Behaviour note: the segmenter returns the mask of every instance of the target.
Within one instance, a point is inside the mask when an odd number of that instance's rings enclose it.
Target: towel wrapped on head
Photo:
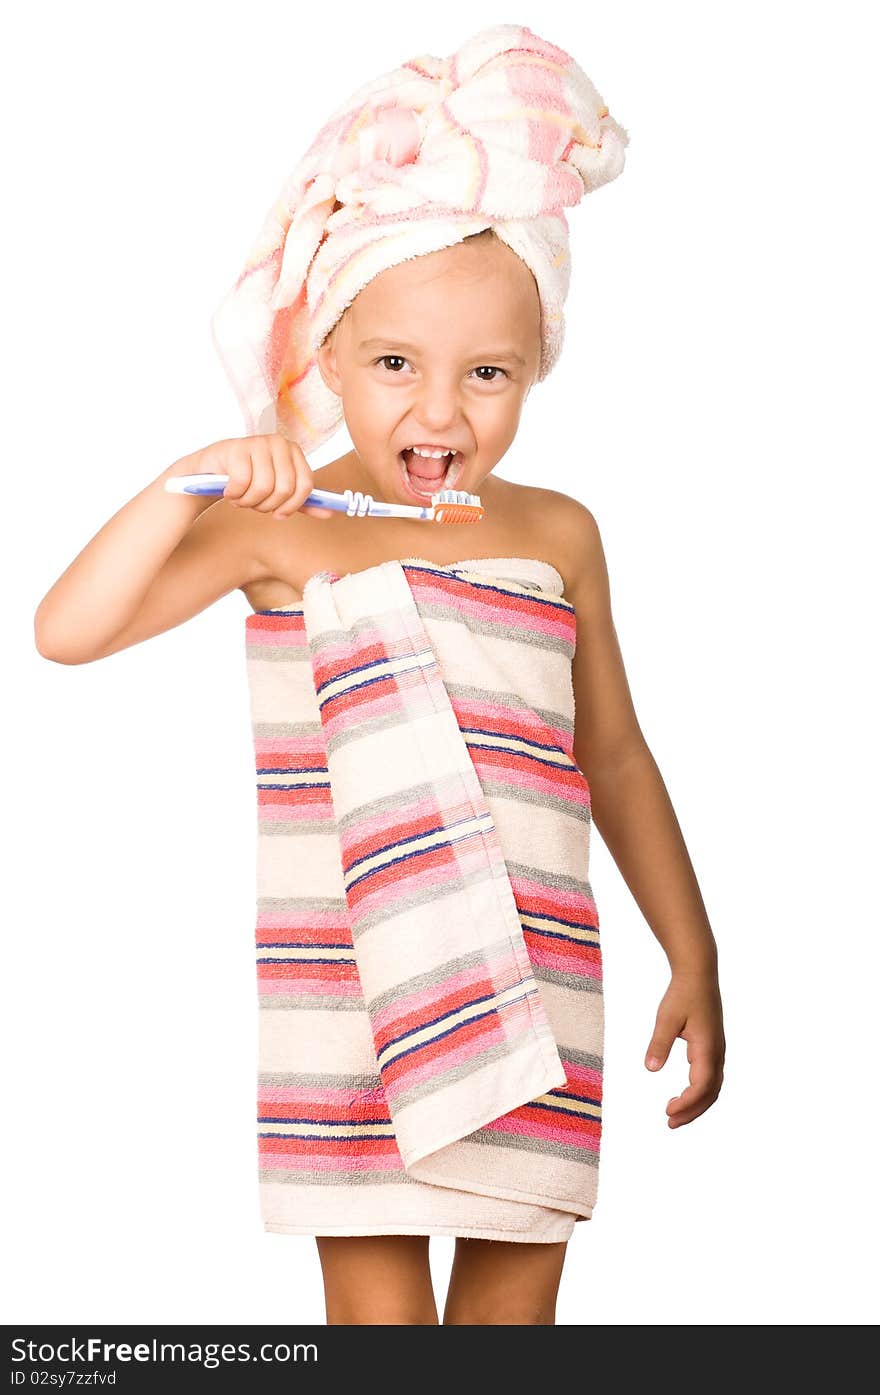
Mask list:
[[[570,265],[565,209],[622,172],[628,137],[575,59],[522,25],[501,25],[482,30],[447,59],[423,55],[362,86],[325,124],[283,187],[238,280],[213,316],[213,340],[242,407],[249,434],[277,431],[309,452],[334,434],[343,419],[341,399],[323,382],[316,351],[360,291],[383,271],[406,260],[450,246],[490,227],[533,271],[541,304],[542,344],[537,382],[547,376],[560,354],[564,332],[563,307],[569,287]]]

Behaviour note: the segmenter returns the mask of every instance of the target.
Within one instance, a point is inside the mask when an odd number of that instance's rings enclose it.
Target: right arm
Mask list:
[[[217,443],[182,459],[164,471],[112,517],[78,555],[41,601],[34,618],[35,645],[42,656],[71,666],[100,659],[177,626],[229,592],[270,575],[257,540],[261,526],[255,511],[285,517],[299,508],[312,487],[313,476],[300,449],[273,435]],[[204,472],[229,473],[226,497],[170,494],[164,487],[168,476]],[[328,517],[330,511],[309,507],[302,511]]]

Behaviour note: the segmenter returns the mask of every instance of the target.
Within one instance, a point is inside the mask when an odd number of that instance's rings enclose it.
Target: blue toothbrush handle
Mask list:
[[[479,496],[461,491],[440,491],[434,497],[435,502],[423,506],[392,503],[376,500],[369,494],[348,489],[342,493],[317,488],[312,490],[303,502],[303,506],[310,505],[346,514],[350,517],[384,517],[407,518],[426,521],[443,521],[443,509],[463,505],[475,511],[473,518],[465,521],[477,521],[483,513]],[[229,475],[206,472],[167,477],[164,488],[171,493],[207,496],[222,496],[229,481]]]
[[[198,473],[168,477],[165,486],[167,492],[197,496],[222,496],[229,479],[227,474]],[[347,511],[348,501],[344,495],[325,490],[315,489],[304,502],[338,511]]]

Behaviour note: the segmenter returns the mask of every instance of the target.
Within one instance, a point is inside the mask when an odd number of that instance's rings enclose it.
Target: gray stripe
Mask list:
[[[307,646],[303,645],[292,646],[263,644],[258,641],[249,641],[246,646],[246,657],[250,661],[287,662],[304,663],[309,661],[309,651]]]
[[[260,1168],[259,1173],[259,1181],[266,1183],[276,1183],[298,1185],[311,1188],[316,1186],[333,1187],[347,1187],[361,1185],[380,1185],[391,1184],[422,1185],[400,1169],[384,1171],[351,1172],[339,1171],[323,1173],[316,1169],[301,1171],[282,1169]],[[314,1223],[320,1234],[320,1223]]]
[[[504,1148],[512,1148],[556,1157],[596,1168],[599,1160],[598,1154],[587,1149],[560,1143],[553,1140],[544,1140],[513,1133],[502,1133],[497,1130],[485,1128],[467,1136],[465,1142]]]
[[[413,992],[417,992],[424,988],[435,987],[442,993],[447,991],[443,983],[438,984],[438,975],[445,979],[463,970],[485,963],[487,958],[496,952],[504,953],[509,950],[509,938],[505,937],[491,945],[485,946],[449,960],[429,970],[403,981],[369,1001],[367,1010],[374,1012],[393,1003],[399,998]]]
[[[551,870],[506,859],[506,865],[509,875],[537,882],[545,886],[575,894],[584,895],[593,899],[589,881],[558,873]]]
[[[578,819],[585,823],[590,823],[591,817],[590,810],[586,805],[573,801],[571,797],[559,796],[537,790],[527,790],[513,780],[508,783],[500,783],[495,779],[487,777],[481,780],[484,796],[507,799],[525,805],[548,808]]]
[[[310,640],[309,644],[314,654],[321,655],[325,649],[333,649],[341,645],[348,645],[351,634],[360,637],[363,632],[371,632],[378,623],[381,627],[386,616],[396,617],[399,608],[396,602],[387,610],[374,610],[354,622],[351,626],[334,630],[328,629],[314,641]]]
[[[533,964],[532,969],[533,975],[537,980],[577,991],[603,995],[602,981],[590,975],[579,975]]]
[[[381,1088],[381,1079],[378,1074],[348,1073],[285,1072],[272,1072],[262,1071],[258,1073],[259,1087],[282,1087],[343,1089],[355,1091],[374,1091]]]
[[[313,737],[322,731],[322,725],[321,720],[296,722],[252,722],[253,731],[256,737],[265,738],[288,737],[294,738]]]
[[[258,999],[260,1009],[264,1010],[347,1011],[364,1011],[364,1003],[361,995],[343,995],[321,996],[310,994],[298,995],[294,992],[290,994],[260,995]]]
[[[568,716],[555,710],[529,705],[518,694],[508,690],[483,688],[465,684],[448,682],[444,685],[451,698],[497,705],[505,708],[512,713],[522,715],[528,725],[533,725],[535,715],[549,726],[561,728],[570,734],[574,733],[574,723]]]
[[[485,621],[476,616],[462,612],[453,599],[449,603],[431,602],[420,599],[417,608],[422,619],[429,618],[454,621],[471,633],[504,638],[508,637],[519,644],[537,649],[562,653],[568,658],[573,657],[574,645],[564,638],[528,630],[516,625]]]
[[[270,836],[318,835],[335,834],[336,826],[332,817],[318,820],[302,821],[298,820],[294,828],[289,821],[276,820],[258,815],[258,831],[261,835]]]
[[[600,1071],[603,1067],[603,1060],[601,1056],[566,1045],[559,1045],[558,1049],[561,1057],[573,1064]]]
[[[519,1040],[528,1040],[532,1037],[530,1029],[525,1029],[516,1037],[508,1036],[505,1042],[488,1047],[473,1059],[442,1069],[438,1069],[436,1073],[424,1080],[413,1083],[409,1089],[394,1096],[394,1109],[399,1110],[433,1094],[449,1085],[476,1073],[489,1063],[506,1058],[511,1054],[512,1044]]]
[[[345,898],[327,897],[298,897],[294,896],[278,897],[261,896],[257,898],[257,913],[273,913],[289,912],[306,913],[311,911],[322,912],[334,911],[343,917],[347,914],[347,902]]]
[[[351,825],[357,825],[359,821],[365,818],[380,817],[388,813],[399,813],[402,806],[422,800],[429,800],[437,804],[443,804],[447,790],[460,797],[461,791],[461,776],[458,771],[435,781],[423,781],[389,795],[371,799],[354,807],[346,814],[339,818],[338,825],[340,831],[344,831]],[[412,834],[416,837],[424,835]]]
[[[357,924],[352,924],[352,936],[355,943],[366,933],[375,927],[404,913],[415,908],[440,901],[460,892],[463,888],[476,886],[485,881],[493,879],[492,869],[482,869],[476,872],[472,872],[465,878],[459,876],[455,881],[440,886],[425,886],[417,890],[411,889],[405,897],[396,897],[392,906],[379,907],[367,915],[358,915]]]
[[[368,719],[361,715],[356,723],[349,723],[340,730],[332,734],[325,732],[326,749],[329,756],[350,743],[358,741],[372,734],[409,726],[413,719],[412,711],[394,710],[385,715]]]

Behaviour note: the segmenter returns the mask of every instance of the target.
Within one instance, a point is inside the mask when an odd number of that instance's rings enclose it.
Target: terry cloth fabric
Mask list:
[[[343,420],[341,401],[321,379],[316,350],[358,293],[381,272],[405,260],[445,248],[489,227],[532,269],[542,308],[542,353],[537,382],[547,376],[561,351],[564,333],[563,307],[570,283],[569,233],[565,210],[621,172],[629,139],[588,77],[569,54],[520,25],[500,25],[478,32],[448,59],[422,55],[363,85],[331,115],[283,186],[238,279],[212,317],[213,341],[241,406],[249,434],[278,431],[308,453],[332,435]]]
[[[535,559],[478,559],[445,566],[410,557],[342,576],[323,570],[307,581],[300,606],[254,612],[245,621],[258,808],[259,1170],[262,1216],[267,1231],[312,1234],[438,1234],[527,1241],[563,1241],[593,1211],[597,1190],[602,1090],[603,1006],[598,916],[589,881],[590,792],[573,755],[572,661],[577,621],[556,568]]]

